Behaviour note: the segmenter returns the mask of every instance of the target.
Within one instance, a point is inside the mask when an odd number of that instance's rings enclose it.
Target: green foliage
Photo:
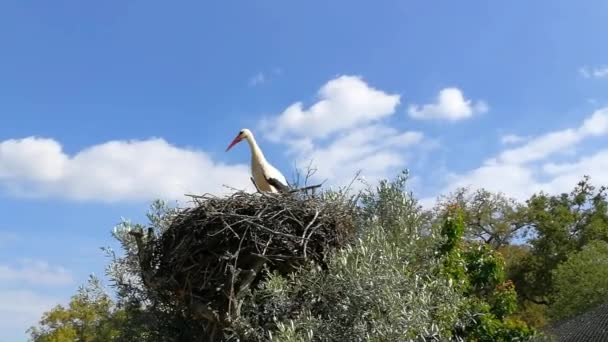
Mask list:
[[[513,314],[513,317],[526,322],[530,326],[534,327],[538,329],[543,327],[547,324],[549,319],[548,314],[548,309],[546,305],[541,304],[537,304],[529,301],[523,300],[519,300],[518,310]]]
[[[467,263],[480,273],[469,279],[472,292],[479,292],[484,287],[483,293],[489,293],[492,286],[480,284],[479,280],[487,279],[487,275],[492,273],[496,275],[504,274],[504,279],[512,280],[517,288],[519,309],[514,315],[535,326],[543,326],[547,321],[547,311],[556,311],[551,308],[558,299],[555,276],[557,267],[594,240],[608,241],[608,202],[606,198],[606,187],[595,188],[586,176],[571,192],[558,195],[549,195],[542,192],[534,195],[525,204],[520,204],[499,194],[494,194],[484,190],[471,192],[467,189],[460,189],[441,200],[435,210],[436,218],[450,211],[450,206],[456,204],[461,211],[464,223],[464,237],[468,242],[461,252]],[[482,250],[472,251],[472,241],[479,241],[489,248],[499,251],[505,261],[504,273],[497,268],[503,267],[492,260],[493,256]],[[515,237],[522,238],[530,237],[523,246],[510,244]],[[454,265],[458,265],[458,258],[452,257],[458,253],[449,256],[448,262]],[[501,279],[494,279],[494,283],[500,283]]]
[[[577,252],[590,241],[595,240],[608,241],[608,206],[604,187],[597,189],[591,184],[586,176],[575,188],[571,193],[552,196],[542,193],[532,196],[527,202],[526,219],[535,236],[530,242],[532,248],[530,256],[522,263],[521,273],[514,277],[518,290],[524,299],[538,303],[551,304],[552,300],[551,294],[555,291],[554,286],[553,270],[561,263],[568,259],[570,255]]]
[[[408,178],[408,172],[403,172],[393,181],[381,180],[375,190],[368,190],[360,194],[360,230],[363,235],[372,230],[377,229],[383,229],[385,233],[395,235],[394,237],[398,239],[404,235],[413,237],[426,236],[431,234],[430,220],[430,214],[423,211],[411,192],[407,191],[406,187]]]
[[[508,245],[514,238],[523,233],[526,222],[524,218],[524,206],[513,199],[506,196],[500,193],[493,193],[483,189],[472,191],[467,188],[461,188],[439,199],[435,211],[440,214],[450,211],[450,206],[455,204],[460,208],[465,230],[465,237],[470,240],[479,240],[491,246],[492,248],[497,249]]]
[[[555,280],[555,292],[552,297],[553,302],[550,308],[550,313],[552,317],[558,319],[571,316],[597,305],[608,301],[608,243],[597,240],[590,242],[579,252],[572,255],[553,272]]]
[[[440,275],[441,260],[437,258],[433,246],[438,238],[429,233],[420,233],[422,214],[414,199],[403,189],[405,181],[405,176],[391,183],[383,181],[376,190],[362,194],[362,220],[367,228],[362,230],[359,242],[353,246],[339,251],[331,258],[326,271],[312,266],[286,279],[274,274],[258,289],[253,290],[242,308],[242,319],[235,323],[233,334],[246,340],[261,341],[268,339],[279,341],[395,341],[452,338],[455,327],[462,326],[461,319],[465,305],[465,298],[450,283],[449,279]]]
[[[521,321],[514,318],[507,318],[517,309],[517,296],[514,285],[510,281],[504,282],[504,262],[500,255],[494,251],[486,244],[474,242],[465,243],[462,239],[465,229],[463,210],[458,205],[448,206],[442,230],[444,240],[439,249],[444,256],[444,265],[443,272],[462,285],[458,287],[467,300],[469,319],[463,330],[457,330],[457,335],[466,340],[479,341],[499,341],[528,340],[536,336],[536,332]]]
[[[513,279],[522,272],[522,264],[528,257],[529,259],[531,253],[530,246],[526,245],[515,245],[506,245],[501,247],[497,251],[501,256],[504,261],[505,265],[505,279]]]
[[[490,304],[492,309],[492,313],[496,315],[497,318],[502,319],[513,313],[517,310],[517,295],[514,284],[510,281],[507,281],[496,286],[495,290],[494,290],[489,299]]]
[[[461,250],[460,249],[465,226],[463,218],[463,212],[457,207],[453,207],[448,211],[448,215],[446,215],[443,226],[441,232],[442,236],[444,236],[446,240],[440,248],[441,252],[448,254],[453,251]]]
[[[467,267],[469,281],[473,292],[479,294],[484,294],[488,293],[498,285],[504,281],[504,262],[500,254],[492,250],[485,244],[481,244],[473,242],[468,244],[464,257]]]
[[[463,243],[464,224],[462,211],[455,207],[451,207],[446,213],[441,230],[441,234],[445,239],[439,248],[440,255],[444,256],[443,265],[443,272],[449,276],[457,284],[464,290],[468,290],[470,286],[469,279],[466,274],[467,270],[466,260],[462,257],[463,249],[462,247]]]
[[[255,342],[267,339],[279,341],[390,341],[437,339],[442,340],[458,339],[484,341],[500,341],[527,340],[536,335],[535,331],[519,320],[509,317],[517,307],[517,296],[512,282],[504,282],[504,263],[499,255],[483,244],[464,241],[464,221],[462,211],[453,206],[446,212],[440,229],[434,229],[413,198],[404,188],[406,178],[402,177],[391,183],[383,181],[376,190],[362,195],[361,238],[358,244],[340,251],[333,256],[325,272],[312,267],[287,279],[274,275],[260,288],[249,293],[249,297],[243,306],[243,318],[235,324],[233,334]]]
[[[78,341],[89,342],[114,340],[119,334],[123,321],[123,316],[115,311],[114,304],[110,298],[105,292],[97,278],[91,277],[87,285],[80,288],[77,294],[73,296],[67,308],[59,305],[43,315],[38,327],[32,327],[29,331],[31,339],[36,342],[65,342]]]
[[[608,240],[605,196],[584,184],[570,195],[558,196],[536,195],[524,207],[502,196],[482,191],[468,197],[463,195],[440,205],[439,216],[423,211],[407,188],[407,173],[392,181],[381,181],[377,188],[360,193],[357,212],[358,240],[354,244],[327,256],[327,268],[322,270],[312,264],[287,277],[272,273],[256,287],[243,292],[238,299],[238,313],[221,333],[226,341],[388,341],[427,340],[506,341],[530,340],[537,332],[522,321],[543,323],[545,308],[522,298],[565,300],[569,291],[558,279],[572,277],[568,269],[583,269],[585,257],[571,256],[593,239]],[[107,271],[117,293],[117,301],[98,306],[106,300],[90,299],[86,307],[95,307],[95,320],[73,319],[79,311],[59,307],[46,314],[38,327],[30,331],[35,341],[73,341],[83,334],[97,334],[103,338],[82,341],[167,341],[192,340],[197,323],[179,304],[158,301],[142,280],[137,241],[130,233],[143,232],[142,245],[150,243],[166,230],[176,211],[161,201],[153,202],[146,226],[124,221],[112,233],[122,246],[119,254],[108,248],[106,252],[111,259]],[[527,226],[534,237],[529,248],[508,244]],[[548,279],[554,280],[561,297],[553,296],[540,285]],[[346,198],[344,191],[320,193],[320,197],[333,199]],[[601,286],[600,279],[590,278],[588,283]],[[551,271],[566,260],[574,264],[563,264],[558,272]],[[595,248],[594,253],[604,252],[603,248]]]
[[[498,341],[528,341],[536,339],[537,335],[536,331],[520,320],[508,318],[501,320],[492,313],[488,305],[481,302],[477,302],[472,305],[472,310],[479,313],[474,324],[467,333],[467,341],[489,342]]]

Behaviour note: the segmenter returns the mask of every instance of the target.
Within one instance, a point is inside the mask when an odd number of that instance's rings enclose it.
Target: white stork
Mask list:
[[[242,140],[246,140],[250,146],[251,154],[251,167],[254,183],[260,191],[274,193],[288,191],[289,189],[286,179],[277,169],[267,162],[263,153],[257,144],[252,132],[248,129],[242,129],[226,150],[226,152]]]

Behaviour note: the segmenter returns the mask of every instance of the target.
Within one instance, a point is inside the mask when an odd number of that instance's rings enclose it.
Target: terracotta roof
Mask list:
[[[546,333],[555,337],[557,341],[564,342],[578,341],[599,342],[608,341],[608,303],[598,306],[579,315],[556,322],[546,329]]]

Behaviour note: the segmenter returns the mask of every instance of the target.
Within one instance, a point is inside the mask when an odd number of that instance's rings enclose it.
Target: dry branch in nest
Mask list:
[[[292,272],[305,262],[311,261],[323,267],[330,251],[350,243],[354,237],[353,205],[345,199],[295,193],[285,194],[253,194],[238,192],[229,197],[221,198],[209,195],[194,197],[195,206],[181,211],[174,219],[169,229],[152,244],[147,246],[145,253],[139,253],[144,281],[160,300],[167,303],[181,303],[188,309],[190,314],[215,330],[239,315],[240,301],[239,293],[249,287],[253,287],[269,272],[276,271],[284,275]]]

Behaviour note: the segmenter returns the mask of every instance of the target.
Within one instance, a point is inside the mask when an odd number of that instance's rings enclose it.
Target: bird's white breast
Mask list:
[[[271,192],[275,192],[275,189],[271,186],[267,182],[264,175],[264,169],[260,163],[255,160],[252,160],[251,166],[252,170],[252,174],[255,182],[260,191]]]
[[[251,169],[252,167],[252,174],[255,182],[260,191],[271,192],[278,192],[278,190],[267,182],[267,178],[273,178],[286,185],[287,185],[286,178],[274,167],[266,161],[260,161],[252,157]]]

